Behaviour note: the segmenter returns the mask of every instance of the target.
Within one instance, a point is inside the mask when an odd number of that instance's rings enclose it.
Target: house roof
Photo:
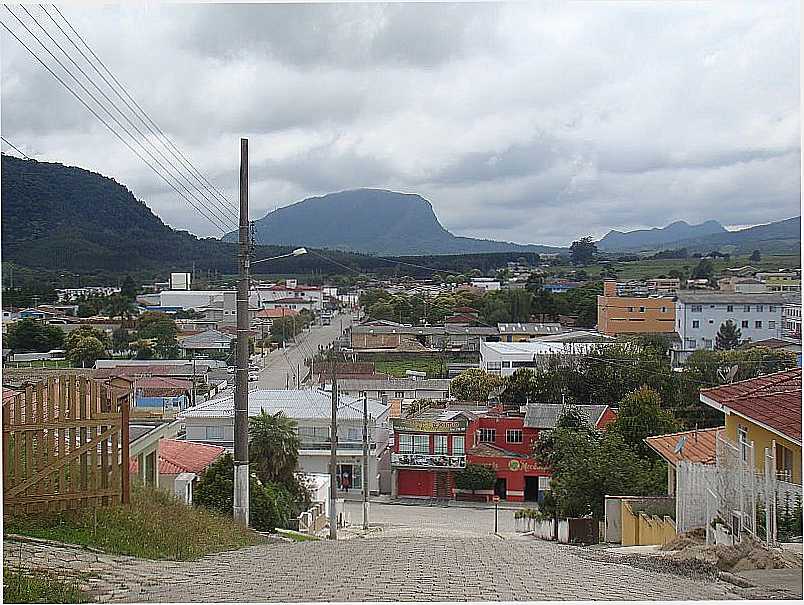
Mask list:
[[[134,377],[138,375],[165,376],[187,376],[193,374],[193,367],[190,362],[185,365],[166,365],[158,364],[146,365],[118,366],[110,368],[99,368],[94,370],[93,377],[97,379],[106,378],[114,376]],[[196,365],[196,374],[203,374],[208,366],[199,364]]]
[[[726,303],[743,304],[755,304],[759,303],[770,304],[782,304],[792,298],[790,295],[781,293],[737,293],[715,292],[705,292],[690,290],[678,290],[676,293],[677,300],[685,304],[722,304]]]
[[[349,391],[360,390],[383,390],[392,391],[397,390],[401,391],[406,390],[426,390],[449,391],[450,379],[423,379],[401,378],[387,378],[383,380],[373,379],[364,380],[347,378],[338,382],[340,389]]]
[[[500,334],[521,334],[525,335],[536,334],[555,334],[564,331],[563,327],[558,323],[538,323],[529,322],[525,323],[498,323],[497,326]]]
[[[644,441],[663,458],[674,466],[680,461],[708,464],[714,464],[716,456],[716,439],[718,434],[725,427],[715,427],[706,429],[686,431],[648,437]],[[684,444],[679,452],[674,451],[682,438],[684,438]]]
[[[501,457],[499,456],[514,458],[528,458],[528,456],[524,454],[511,451],[489,443],[479,443],[479,444],[468,449],[466,453],[473,456],[488,457]]]
[[[173,378],[159,377],[151,377],[147,378],[138,379],[135,384],[138,391],[142,391],[143,395],[148,396],[160,396],[164,397],[181,395],[191,390],[192,382],[188,380],[182,380]]]
[[[801,348],[801,342],[793,340],[785,340],[777,338],[769,338],[763,340],[748,342],[740,346],[740,348],[747,349],[761,347],[771,349],[782,349],[793,348],[797,346]]]
[[[186,472],[199,474],[226,451],[224,447],[163,438],[159,445],[159,474],[178,474]],[[135,474],[138,470],[138,463],[136,458],[130,461],[130,471]]]
[[[216,330],[210,329],[197,334],[192,335],[182,339],[179,343],[180,348],[193,348],[217,346],[229,346],[234,338],[232,335]]]
[[[802,403],[801,368],[795,368],[729,384],[699,391],[701,401],[717,409],[740,416],[799,444],[801,443]]]
[[[536,340],[523,342],[483,342],[483,346],[499,355],[509,356],[562,354],[575,355],[585,355],[595,351],[599,347],[622,343],[610,342],[553,342]]]
[[[529,428],[548,429],[554,429],[562,412],[567,406],[561,404],[531,403],[526,406],[526,412],[524,422],[524,426]],[[591,425],[597,426],[608,407],[607,405],[594,405],[583,404],[572,406],[577,408],[587,419]]]
[[[251,417],[259,415],[262,409],[269,414],[284,412],[288,417],[298,420],[331,419],[331,392],[320,389],[297,389],[295,390],[256,390],[248,393],[248,412]],[[186,419],[205,418],[234,418],[234,405],[233,394],[197,405],[182,412],[179,416]],[[338,410],[338,419],[349,420],[362,419],[363,409],[363,401],[361,397],[341,395]],[[374,399],[368,399],[368,413],[376,419],[388,410],[388,406]]]
[[[257,312],[256,317],[259,318],[268,318],[272,319],[275,318],[288,317],[298,315],[298,311],[291,309],[283,309],[263,309]]]
[[[278,303],[287,304],[314,304],[316,301],[310,298],[294,297],[284,297],[282,298],[276,299],[264,302],[264,304],[274,304]]]

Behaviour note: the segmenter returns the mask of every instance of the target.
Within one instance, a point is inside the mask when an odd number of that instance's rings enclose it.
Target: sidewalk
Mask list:
[[[493,510],[495,507],[493,502],[481,502],[463,501],[448,499],[439,500],[435,499],[405,498],[405,497],[393,499],[388,495],[370,496],[370,502],[375,504],[430,507],[455,508],[467,508]],[[524,502],[514,502],[500,501],[497,506],[498,510],[519,510],[525,508],[534,507],[536,503]],[[358,493],[356,500],[362,499]]]

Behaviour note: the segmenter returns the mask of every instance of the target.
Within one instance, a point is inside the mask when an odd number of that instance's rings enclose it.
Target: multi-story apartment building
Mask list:
[[[800,302],[784,304],[782,313],[783,317],[782,336],[801,339],[802,335],[801,327],[802,321],[802,307]]]
[[[742,341],[757,341],[781,336],[782,330],[782,309],[784,304],[789,301],[791,297],[776,293],[760,293],[754,294],[738,293],[679,291],[676,297],[676,331],[681,339],[676,352],[676,359],[681,362],[693,351],[701,349],[714,349],[717,334],[722,324],[729,320],[733,321],[740,330]]]
[[[604,281],[604,294],[597,297],[598,313],[597,330],[606,335],[671,333],[675,331],[675,306],[671,298],[653,296],[637,297],[618,296],[618,284],[614,281]]]

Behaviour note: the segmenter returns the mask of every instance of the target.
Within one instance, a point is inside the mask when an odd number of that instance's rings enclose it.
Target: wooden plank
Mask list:
[[[104,424],[115,423],[119,421],[119,414],[103,414],[96,418],[76,420],[66,420],[63,422],[50,422],[38,423],[31,425],[23,425],[17,428],[12,428],[13,432],[35,432],[43,430],[47,430],[61,428],[78,428],[92,426],[101,426]]]
[[[13,438],[10,433],[2,439],[3,449],[3,485],[9,487],[12,485],[11,477],[12,451],[12,442]],[[4,431],[11,424],[11,414],[12,410],[10,405],[2,405],[2,423]]]
[[[109,462],[111,469],[110,486],[116,488],[121,486],[120,467],[120,457],[121,453],[119,447],[120,424],[113,425],[107,430],[112,431],[110,436],[111,440],[111,449]]]
[[[78,434],[77,428],[70,428],[69,433],[70,447],[70,451],[68,460],[70,461],[69,467],[70,471],[69,477],[70,483],[69,492],[74,494],[79,492],[80,473],[77,456],[73,456],[73,452],[76,451],[77,446]],[[77,375],[71,375],[68,379],[68,398],[69,414],[71,419],[76,420],[80,419],[80,415],[78,403],[77,380]],[[74,507],[74,501],[68,501],[68,507]]]
[[[47,438],[47,434],[44,429],[40,429],[34,435],[35,439],[34,443],[38,469],[44,469],[48,467]],[[40,423],[44,420],[45,410],[45,403],[46,381],[42,380],[36,386],[36,406],[34,422]],[[37,485],[36,493],[41,494],[51,493],[50,482],[50,475],[46,475]],[[41,510],[40,506],[36,509]]]
[[[53,471],[65,465],[72,464],[83,454],[93,447],[97,446],[98,441],[97,438],[94,442],[86,443],[70,452],[66,457],[61,459],[51,467],[40,473],[28,478],[23,482],[7,492],[6,496],[14,496],[22,492],[41,478],[42,475]],[[119,432],[119,426],[112,426],[99,436],[99,439],[104,439],[112,436],[116,436]]]
[[[34,434],[25,432],[25,439],[24,460],[25,472],[25,476],[26,480],[37,473],[35,466],[36,462],[34,457],[33,442]],[[30,422],[34,422],[33,416],[34,404],[34,392],[32,386],[27,386],[24,392],[25,397],[24,424],[28,424]],[[25,512],[32,512],[26,507],[24,507]]]
[[[67,380],[67,376],[59,376],[59,392],[58,397],[59,413],[59,417],[68,423],[69,419],[68,394]],[[69,452],[68,445],[68,440],[69,430],[62,427],[59,431],[60,444],[58,458],[59,463]],[[67,494],[69,491],[69,467],[65,464],[60,472],[59,494]],[[57,510],[65,510],[67,506],[67,501],[59,501],[58,507],[53,507]]]
[[[128,504],[130,495],[130,484],[129,451],[130,447],[129,424],[130,405],[129,398],[127,397],[121,400],[121,439],[122,443],[121,462],[121,500],[122,504]],[[158,466],[158,458],[156,463]]]
[[[100,466],[101,488],[105,490],[110,487],[109,478],[110,469],[109,466],[109,442],[105,438],[101,443],[101,461]],[[110,413],[108,390],[104,383],[100,389],[100,405],[104,415]],[[109,504],[109,497],[101,497],[101,503],[105,506]],[[101,431],[105,431],[109,425],[101,425]]]
[[[47,382],[47,407],[46,405],[47,413],[44,421],[50,423],[55,423],[56,419],[56,394],[57,390],[55,377],[51,376]],[[48,458],[47,467],[56,462],[57,434],[57,427],[48,428]],[[49,485],[51,494],[59,494],[59,472],[55,473],[51,473]],[[48,503],[45,510],[49,510],[53,507]]]
[[[87,488],[90,493],[94,493],[98,488],[96,483],[97,473],[96,465],[97,461],[97,452],[98,448],[94,447],[89,451],[87,468],[88,466]],[[96,396],[95,381],[91,379],[88,383],[87,394],[87,418],[90,419],[94,417],[96,413]],[[85,426],[87,426],[88,439],[94,441],[97,435],[95,428],[87,425],[85,420]],[[99,506],[99,498],[93,495],[88,500],[88,504],[93,507]]]
[[[22,449],[23,445],[20,437],[14,434],[13,439],[14,445],[12,461],[13,477],[13,483],[18,483],[22,480],[20,476],[21,470]],[[12,402],[13,410],[13,415],[12,426],[19,426],[21,423],[21,415],[22,395],[17,394]]]
[[[3,502],[5,505],[18,506],[18,505],[36,502],[50,502],[67,501],[80,499],[85,497],[85,494],[80,493],[78,494],[68,494],[64,495],[58,494],[51,494],[35,495],[11,499]],[[111,497],[118,498],[120,495],[120,490],[110,489],[105,490],[100,490],[94,493],[95,496],[108,498]]]

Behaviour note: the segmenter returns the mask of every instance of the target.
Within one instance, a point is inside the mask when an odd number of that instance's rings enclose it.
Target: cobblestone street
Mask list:
[[[288,543],[276,542],[210,556],[194,562],[159,562],[101,555],[81,549],[5,542],[5,554],[14,565],[18,560],[26,567],[58,568],[95,575],[89,582],[101,600],[118,602],[233,601],[549,600],[623,599],[628,600],[726,599],[738,597],[730,584],[637,568],[602,556],[592,556],[584,549],[519,537],[500,537],[489,533],[487,526],[471,528],[471,524],[488,517],[488,510],[386,505],[372,507],[379,524],[368,536],[347,540]],[[454,516],[451,525],[438,524],[439,517]],[[413,526],[417,518],[422,521],[419,528]]]

